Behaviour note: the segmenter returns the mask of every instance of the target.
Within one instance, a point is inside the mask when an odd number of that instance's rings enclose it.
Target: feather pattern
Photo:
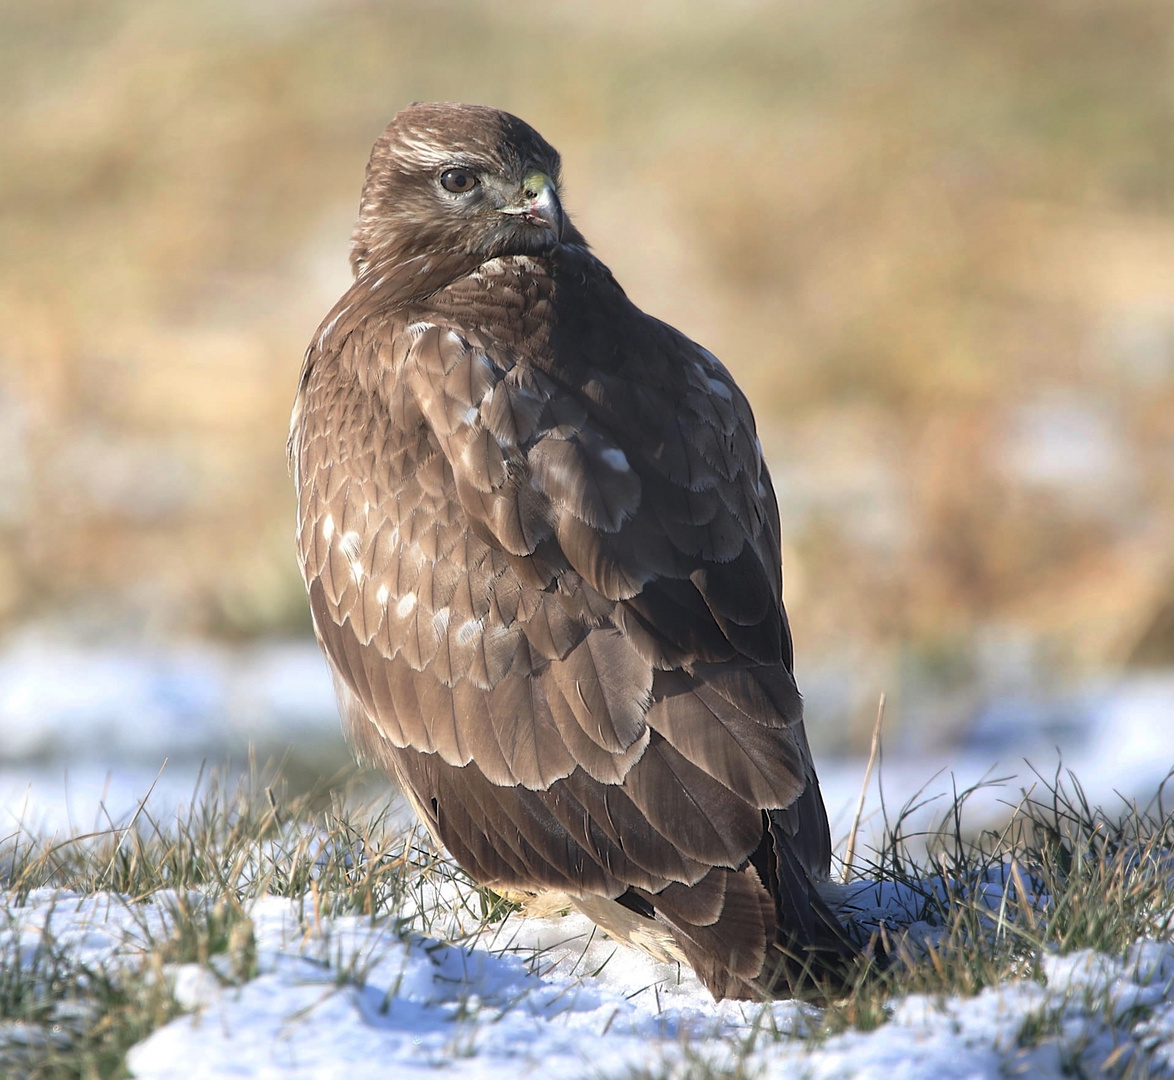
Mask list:
[[[563,891],[589,909],[604,903],[665,937],[669,954],[685,956],[717,998],[802,990],[804,967],[824,981],[840,976],[853,947],[813,887],[827,877],[830,842],[792,671],[791,639],[782,602],[778,513],[747,400],[713,355],[635,307],[569,222],[533,223],[492,213],[492,203],[537,170],[558,181],[558,155],[521,120],[478,107],[420,105],[401,112],[372,151],[355,238],[356,281],[323,322],[306,355],[291,427],[290,456],[298,492],[298,551],[317,634],[335,677],[347,734],[361,755],[393,775],[432,832],[476,879],[499,888]],[[478,214],[437,189],[436,163],[452,159],[475,165],[489,208]]]

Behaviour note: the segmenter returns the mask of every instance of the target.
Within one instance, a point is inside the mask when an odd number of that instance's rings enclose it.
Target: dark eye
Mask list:
[[[441,176],[440,181],[444,189],[452,193],[462,194],[471,191],[479,182],[476,176],[469,170],[458,168],[453,168],[445,171]]]

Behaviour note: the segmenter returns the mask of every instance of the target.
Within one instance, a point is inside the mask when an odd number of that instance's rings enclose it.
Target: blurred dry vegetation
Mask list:
[[[638,304],[681,327],[722,357],[752,398],[781,499],[789,605],[803,671],[847,672],[862,697],[913,685],[969,685],[989,666],[1020,665],[1062,681],[1078,672],[1174,661],[1174,24],[1167,0],[860,0],[710,3],[271,0],[0,0],[0,628],[48,618],[118,633],[246,635],[309,631],[291,543],[293,500],[282,451],[300,355],[316,324],[346,284],[348,233],[369,145],[396,109],[412,99],[465,99],[500,105],[524,116],[563,151],[570,212]]]

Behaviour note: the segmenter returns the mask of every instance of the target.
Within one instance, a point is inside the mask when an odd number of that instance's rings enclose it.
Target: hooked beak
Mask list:
[[[519,217],[528,224],[538,225],[553,230],[557,242],[562,240],[565,222],[564,213],[553,182],[549,176],[541,172],[534,172],[525,177],[522,184],[521,197],[519,204],[502,208],[501,213]]]

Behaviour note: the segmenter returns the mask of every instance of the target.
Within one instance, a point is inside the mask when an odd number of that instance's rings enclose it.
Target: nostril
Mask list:
[[[524,190],[523,194],[526,199],[535,199],[539,197],[539,192],[530,188]]]

